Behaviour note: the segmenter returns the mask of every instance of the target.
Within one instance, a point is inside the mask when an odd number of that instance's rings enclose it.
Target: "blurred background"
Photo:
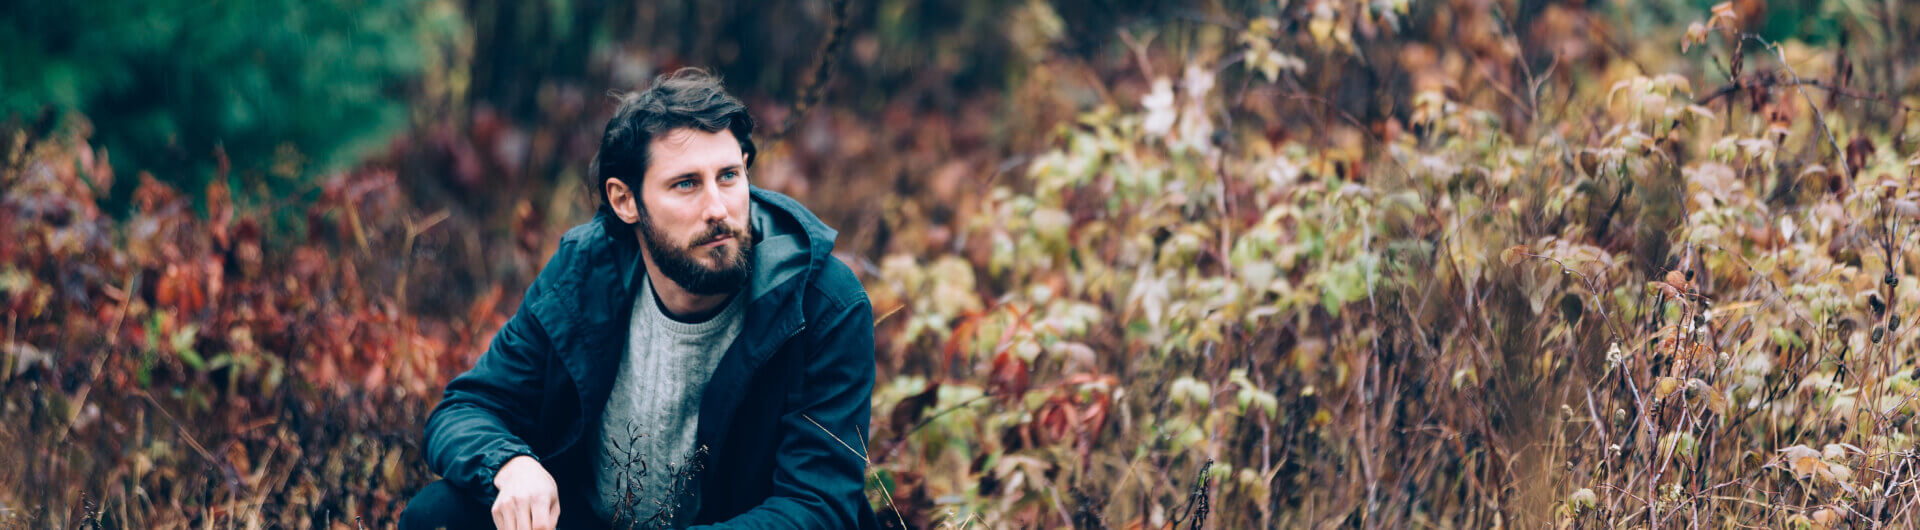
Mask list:
[[[835,253],[866,281],[879,317],[870,496],[886,527],[1228,528],[1325,526],[1666,525],[1733,519],[1759,524],[1914,521],[1912,481],[1866,487],[1869,468],[1907,477],[1916,469],[1899,402],[1871,420],[1813,412],[1830,399],[1786,390],[1823,375],[1835,391],[1911,390],[1910,351],[1882,346],[1861,365],[1794,361],[1859,343],[1904,302],[1891,278],[1875,312],[1833,301],[1865,288],[1783,263],[1813,261],[1873,279],[1904,277],[1904,238],[1870,230],[1888,208],[1860,190],[1906,190],[1920,7],[1892,0],[1312,0],[1176,2],[1097,0],[695,2],[428,0],[14,2],[0,16],[0,445],[0,527],[385,527],[430,475],[421,460],[421,426],[447,379],[472,365],[566,229],[593,215],[584,174],[616,95],[686,65],[716,71],[762,124],[753,184],[793,195],[841,232]],[[1637,396],[1666,382],[1779,408],[1765,425],[1664,409]],[[1781,442],[1869,447],[1818,462],[1853,469],[1850,481],[1772,476]],[[1708,346],[1685,342],[1664,325],[1701,314],[1701,299],[1759,307]],[[1668,367],[1675,343],[1732,358],[1723,367],[1768,364],[1743,388],[1735,372]],[[1689,269],[1673,296],[1646,295],[1646,282]],[[1644,352],[1648,367],[1606,362],[1609,345]],[[1825,282],[1836,294],[1780,294],[1780,285]],[[1586,274],[1525,269],[1530,255]],[[1751,271],[1766,252],[1779,277]]]

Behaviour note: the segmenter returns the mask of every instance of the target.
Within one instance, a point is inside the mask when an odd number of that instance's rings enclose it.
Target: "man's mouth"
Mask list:
[[[703,247],[712,247],[724,244],[732,241],[734,239],[729,235],[725,235],[709,240],[699,246]]]

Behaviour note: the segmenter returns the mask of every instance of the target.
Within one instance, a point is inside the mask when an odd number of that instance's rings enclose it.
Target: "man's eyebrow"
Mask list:
[[[662,182],[670,183],[684,179],[693,178],[699,178],[701,173],[697,170],[682,173],[662,180]],[[718,173],[723,173],[731,171],[738,172],[743,169],[743,164],[730,164],[719,168]]]

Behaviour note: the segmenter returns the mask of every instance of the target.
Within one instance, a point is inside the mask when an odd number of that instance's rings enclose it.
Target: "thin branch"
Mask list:
[[[1747,75],[1744,79],[1728,83],[1697,98],[1695,104],[1706,105],[1722,98],[1727,98],[1744,89],[1770,87],[1798,87],[1807,86],[1830,91],[1843,97],[1880,103],[1907,112],[1920,111],[1920,108],[1910,107],[1881,94],[1867,92],[1836,85],[1822,80],[1791,80],[1764,74]]]
[[[1776,58],[1787,72],[1793,79],[1793,85],[1808,104],[1810,109],[1815,113],[1816,121],[1820,129],[1834,150],[1834,155],[1843,175],[1853,175],[1852,169],[1848,167],[1845,153],[1827,126],[1824,115],[1820,110],[1818,106],[1804,90],[1804,84],[1786,59],[1783,49],[1771,42],[1758,35],[1748,33],[1741,35],[1745,38],[1751,39],[1774,51]]]

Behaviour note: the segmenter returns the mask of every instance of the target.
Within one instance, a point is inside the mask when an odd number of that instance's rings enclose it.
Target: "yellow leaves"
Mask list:
[[[1269,82],[1277,82],[1279,74],[1284,71],[1298,74],[1303,72],[1307,65],[1301,58],[1276,50],[1268,49],[1255,54],[1250,54],[1246,61],[1249,69],[1258,69]]]
[[[1797,444],[1777,451],[1782,455],[1775,465],[1793,474],[1796,479],[1835,485],[1850,493],[1857,490],[1852,481],[1853,473],[1851,468],[1839,462],[1850,454],[1864,454],[1862,450],[1850,444],[1827,444],[1823,450],[1817,451],[1803,444]]]
[[[1645,92],[1649,82],[1648,78],[1642,76],[1638,76],[1633,78],[1620,80],[1614,83],[1609,90],[1606,99],[1610,107],[1615,100],[1618,94],[1624,90],[1635,89],[1634,92]]]
[[[1690,392],[1697,388],[1697,392],[1705,397],[1708,408],[1716,415],[1724,416],[1727,411],[1728,405],[1726,397],[1717,389],[1709,385],[1698,379],[1695,379],[1689,382],[1689,386]]]
[[[981,309],[982,304],[974,289],[974,272],[970,263],[958,257],[947,256],[934,263],[929,272],[935,284],[930,294],[934,312],[945,315],[957,315],[964,311]]]
[[[1676,394],[1682,394],[1685,399],[1691,402],[1704,401],[1708,409],[1716,415],[1725,415],[1728,404],[1723,392],[1701,379],[1696,378],[1683,380],[1677,377],[1663,376],[1657,378],[1652,386],[1651,393],[1655,402],[1664,402],[1667,398]]]
[[[1732,31],[1737,29],[1734,25],[1738,18],[1732,1],[1719,3],[1713,6],[1710,11],[1710,18],[1704,23],[1697,21],[1689,24],[1681,43],[1681,50],[1684,55],[1693,45],[1704,45],[1710,32],[1715,29]]]
[[[1789,468],[1798,479],[1819,481],[1840,484],[1850,483],[1852,475],[1850,468],[1841,464],[1833,463],[1814,457],[1800,457],[1792,460]]]
[[[1169,397],[1175,404],[1183,404],[1190,403],[1202,406],[1210,404],[1212,392],[1209,384],[1195,379],[1189,376],[1183,376],[1172,382],[1169,391]]]
[[[1703,24],[1696,21],[1689,25],[1681,42],[1681,50],[1683,54],[1689,51],[1691,46],[1698,44],[1705,44],[1708,33],[1708,28]]]
[[[1067,245],[1068,235],[1073,223],[1072,216],[1063,210],[1056,208],[1043,207],[1035,210],[1030,217],[1030,223],[1035,233],[1042,241],[1059,250],[1064,250]]]
[[[1729,23],[1733,21],[1736,17],[1732,0],[1716,4],[1710,8],[1713,22],[1718,23],[1724,21]]]
[[[1785,527],[1794,530],[1829,530],[1835,528],[1842,522],[1843,513],[1832,508],[1822,507],[1803,514],[1796,514],[1790,517],[1786,521]]]
[[[1511,267],[1526,259],[1530,252],[1529,248],[1525,245],[1515,245],[1503,250],[1500,254],[1500,258],[1504,265]]]
[[[1346,15],[1332,2],[1320,2],[1313,11],[1312,17],[1308,22],[1308,33],[1315,43],[1324,48],[1350,51],[1354,50],[1351,23]]]
[[[1412,101],[1412,111],[1410,120],[1413,125],[1434,125],[1455,111],[1456,105],[1450,101],[1441,90],[1428,90],[1416,93]]]
[[[1653,396],[1656,401],[1663,401],[1669,396],[1678,391],[1683,383],[1678,377],[1658,377],[1653,387]]]
[[[1280,73],[1285,70],[1298,74],[1305,70],[1306,64],[1299,58],[1285,53],[1275,48],[1273,39],[1279,35],[1283,25],[1279,20],[1271,17],[1261,17],[1255,19],[1241,36],[1242,43],[1246,46],[1244,64],[1250,70],[1258,71],[1270,82],[1276,82]]]
[[[1683,172],[1689,183],[1696,191],[1694,197],[1699,207],[1706,208],[1721,204],[1728,204],[1737,200],[1750,201],[1745,193],[1745,187],[1736,170],[1729,165],[1717,162],[1706,162],[1693,167],[1686,168]]]
[[[1661,139],[1678,140],[1677,126],[1687,123],[1686,118],[1714,118],[1711,110],[1693,104],[1694,91],[1690,80],[1682,75],[1670,73],[1652,76],[1633,75],[1614,81],[1607,93],[1604,104],[1619,122],[1606,136],[1630,153],[1637,153]]]
[[[1673,431],[1660,438],[1657,449],[1662,458],[1671,458],[1675,457],[1694,458],[1697,447],[1697,440],[1690,432],[1682,431]]]
[[[1836,523],[1840,522],[1841,516],[1839,512],[1831,508],[1821,508],[1811,512],[1811,519],[1816,528],[1825,529],[1834,527]]]
[[[1065,33],[1065,23],[1049,2],[1042,1],[1029,1],[1026,6],[1012,10],[1010,19],[1005,26],[1008,39],[1031,61],[1038,61],[1044,59],[1052,44],[1060,40]]]
[[[1649,91],[1671,96],[1677,92],[1684,91],[1689,96],[1693,96],[1693,90],[1688,79],[1678,74],[1669,73],[1660,75],[1653,78],[1648,85]]]
[[[1570,494],[1567,500],[1567,506],[1572,513],[1579,514],[1593,509],[1599,505],[1597,494],[1592,489],[1586,488],[1581,488]]]
[[[1249,379],[1245,369],[1237,369],[1230,372],[1229,377],[1229,382],[1237,386],[1236,400],[1241,414],[1258,413],[1264,414],[1271,419],[1276,418],[1279,404],[1273,393],[1262,390]]]

